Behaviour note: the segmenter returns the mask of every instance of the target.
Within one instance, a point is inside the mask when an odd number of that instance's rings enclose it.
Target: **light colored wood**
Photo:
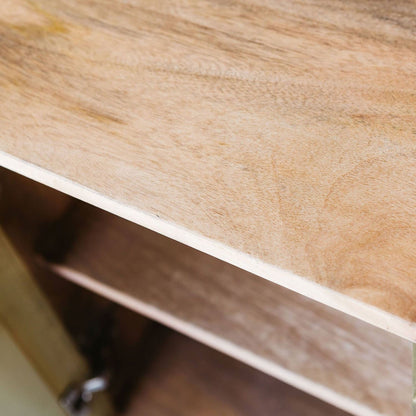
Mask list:
[[[416,13],[413,1],[239,0],[224,2],[201,0],[106,0],[101,2],[74,0],[6,0],[0,4],[0,98],[3,103],[0,119],[1,164],[297,291],[412,340],[416,341],[415,311],[416,283],[416,196],[416,126],[415,121]]]
[[[23,353],[30,361],[51,391],[57,400],[70,383],[78,382],[83,380],[90,375],[88,367],[86,363],[77,351],[75,346],[34,281],[0,228],[0,324],[4,325],[16,341]],[[105,396],[98,396],[93,402],[92,415],[103,416],[112,414],[111,406]]]
[[[25,415],[38,416],[65,416],[64,412],[57,403],[56,397],[49,389],[42,378],[36,372],[29,361],[21,351],[5,328],[0,323],[0,411],[2,415],[13,416],[21,416]]]
[[[130,407],[123,416],[137,416],[141,415],[152,416],[211,416],[215,415],[228,416],[251,416],[255,415],[268,416],[347,416],[347,414],[285,384],[277,381],[217,352],[174,332],[165,342],[158,356],[149,369],[133,397]]]
[[[410,413],[411,395],[411,344],[407,341],[266,281],[228,264],[127,221],[89,206],[84,206],[73,213],[72,219],[62,227],[71,229],[78,223],[77,239],[66,254],[64,263],[50,265],[54,271],[79,284],[223,352],[356,415],[385,415],[406,416]]]

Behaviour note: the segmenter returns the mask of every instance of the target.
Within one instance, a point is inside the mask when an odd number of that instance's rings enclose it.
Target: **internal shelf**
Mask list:
[[[241,363],[172,331],[165,339],[160,351],[147,370],[133,395],[128,410],[121,416],[137,416],[141,415],[152,416],[211,416],[215,415],[228,416],[251,416],[255,415],[270,416],[274,415],[285,416],[348,416],[346,413],[255,370]]]
[[[411,345],[408,341],[355,319],[177,242],[93,207],[77,203],[61,220],[44,235],[40,245],[50,268],[62,276],[191,337],[353,414],[361,416],[389,415],[404,416],[409,414],[411,399]]]

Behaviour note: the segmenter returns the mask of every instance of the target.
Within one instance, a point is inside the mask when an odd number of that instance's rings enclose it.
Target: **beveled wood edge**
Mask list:
[[[18,158],[0,150],[0,167],[3,167],[97,207],[203,252],[261,277],[368,323],[416,343],[416,324],[371,305],[343,294],[305,278],[298,276],[291,272],[264,262],[254,257],[199,234],[174,223],[171,223],[156,216],[103,195],[78,183],[31,163]]]

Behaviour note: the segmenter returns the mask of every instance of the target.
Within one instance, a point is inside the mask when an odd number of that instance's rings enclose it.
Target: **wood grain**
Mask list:
[[[66,239],[68,228],[77,236],[68,252],[59,254],[62,262],[49,265],[54,271],[73,281],[208,345],[356,415],[368,416],[383,415],[407,416],[410,412],[411,392],[411,346],[409,342],[273,284],[205,254],[117,217],[89,206],[84,205],[71,211],[48,238],[54,247],[61,244],[60,235]]]
[[[1,164],[290,288],[415,341],[416,252],[415,248],[416,170],[416,82],[416,11],[413,1],[237,0],[224,2],[200,0],[107,0],[98,2],[93,0],[6,0],[0,6],[0,99],[4,104],[0,114]],[[362,301],[365,305],[345,299],[337,293]]]
[[[255,415],[270,416],[347,416],[347,414],[250,368],[217,352],[178,334],[173,332],[164,344],[159,355],[147,373],[145,378],[139,386],[128,411],[122,416],[135,416],[143,414],[147,416],[192,416],[196,415],[203,416],[251,416]]]

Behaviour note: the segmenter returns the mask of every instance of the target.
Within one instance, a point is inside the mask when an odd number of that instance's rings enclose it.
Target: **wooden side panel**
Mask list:
[[[413,1],[303,0],[238,0],[225,2],[201,0],[103,0],[3,0],[0,5],[0,164],[10,168],[153,229],[415,341],[416,255],[415,245],[416,225],[416,121],[416,13]],[[404,318],[405,322],[341,297],[338,292]]]
[[[67,218],[61,230],[74,229],[74,224],[79,224],[75,232],[78,236],[69,251],[64,254],[62,262],[51,264],[53,270],[71,280],[196,339],[357,415],[386,415],[407,416],[410,410],[411,394],[411,346],[409,342],[296,294],[207,255],[92,207],[84,206]]]

